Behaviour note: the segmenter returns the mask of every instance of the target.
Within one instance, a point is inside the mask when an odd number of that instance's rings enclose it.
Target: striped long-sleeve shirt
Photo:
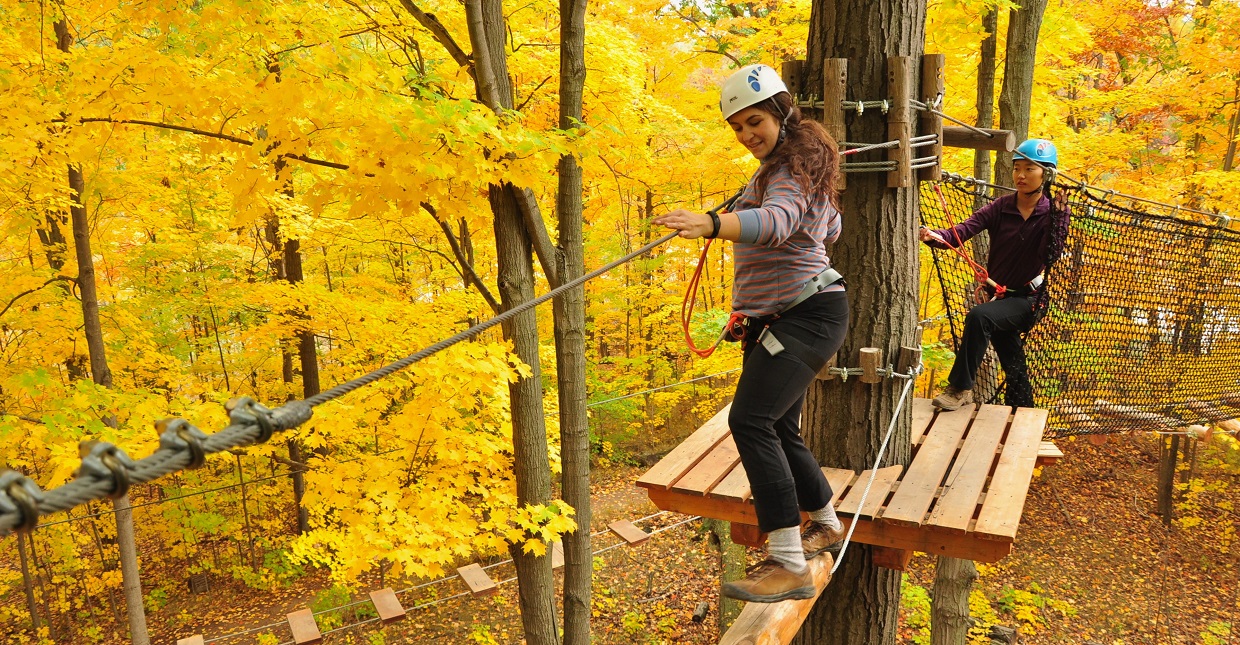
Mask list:
[[[830,266],[825,245],[838,239],[841,229],[841,217],[825,193],[807,195],[784,166],[772,172],[761,200],[757,197],[757,187],[752,179],[732,208],[740,221],[741,234],[734,246],[735,276],[733,290],[733,310],[749,316],[766,316],[781,312],[798,296],[809,280]],[[835,285],[826,290],[842,290],[843,286]]]

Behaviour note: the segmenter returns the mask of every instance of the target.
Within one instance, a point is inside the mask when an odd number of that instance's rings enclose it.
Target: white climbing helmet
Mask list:
[[[726,79],[722,87],[720,106],[725,120],[741,110],[788,90],[785,84],[776,72],[767,65],[756,64],[741,68]]]

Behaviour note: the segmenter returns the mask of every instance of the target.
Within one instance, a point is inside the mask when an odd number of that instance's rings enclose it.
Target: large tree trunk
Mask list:
[[[551,498],[550,467],[543,405],[536,312],[528,311],[502,324],[504,336],[513,343],[516,356],[531,368],[533,374],[510,385],[515,469],[519,505],[546,504]],[[489,186],[489,199],[493,213],[498,262],[498,278],[502,309],[506,311],[534,298],[533,244],[517,202],[519,190],[509,184]],[[466,0],[466,6],[478,82],[494,103],[492,107],[500,114],[513,107],[505,50],[506,33],[502,0]],[[518,545],[511,550],[517,571],[524,636],[528,645],[554,645],[560,643],[555,611],[554,579],[549,554],[539,557],[524,553]]]
[[[560,414],[563,498],[575,511],[578,528],[574,534],[565,536],[564,615],[564,642],[568,645],[588,645],[590,638],[592,568],[590,485],[590,447],[585,385],[586,380],[584,287],[578,287],[556,299],[553,304],[557,358],[557,374]],[[560,0],[560,129],[571,129],[582,119],[582,95],[586,73],[584,55],[586,0]],[[557,203],[558,229],[557,267],[555,273],[563,283],[570,281],[584,274],[582,180],[582,171],[574,156],[566,155],[559,160]]]
[[[112,375],[107,361],[106,352],[99,316],[99,306],[90,236],[90,226],[85,206],[85,183],[81,168],[71,163],[68,168],[68,181],[71,193],[70,218],[78,269],[78,284],[92,379],[96,384],[108,388],[112,387]],[[120,556],[124,594],[126,601],[131,642],[135,645],[149,645],[150,641],[146,623],[132,515],[128,495],[123,495],[113,500],[117,525],[117,539]],[[58,48],[67,53],[73,41],[65,20],[54,22]],[[110,426],[116,427],[116,417],[110,416],[103,421]]]
[[[964,645],[968,640],[968,633],[971,625],[970,616],[969,597],[971,589],[978,576],[975,564],[970,560],[945,557],[938,557],[931,604],[932,616],[931,645]]]
[[[833,262],[849,280],[851,322],[848,336],[838,356],[841,366],[856,366],[860,347],[881,347],[887,357],[896,357],[900,346],[914,343],[918,297],[917,188],[887,189],[884,173],[853,173],[842,197],[843,233],[833,249]],[[887,68],[888,56],[914,56],[916,71],[924,46],[925,3],[918,0],[814,0],[811,12],[807,59],[809,87],[822,87],[822,68],[825,58],[848,58],[848,99],[867,100],[889,96]],[[837,571],[807,619],[796,642],[818,645],[889,645],[895,643],[900,593],[900,573],[873,565],[869,546],[853,543],[847,550]],[[823,465],[860,471],[872,467],[904,385],[903,380],[887,379],[876,385],[837,379],[812,384],[804,413],[806,440]],[[910,454],[911,404],[904,405],[883,464],[907,464]],[[886,141],[887,126],[880,113],[867,112],[863,117],[852,119],[847,137],[854,141]]]
[[[1000,129],[1012,130],[1018,143],[1028,139],[1034,69],[1038,36],[1047,0],[1021,0],[1021,6],[1011,10],[1008,24],[1004,77],[999,101],[1000,117]],[[1012,153],[999,152],[996,159],[994,184],[1012,187]]]

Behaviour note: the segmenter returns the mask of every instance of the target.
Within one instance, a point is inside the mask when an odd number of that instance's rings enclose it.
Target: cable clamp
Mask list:
[[[275,428],[272,419],[272,411],[249,397],[240,397],[229,400],[224,407],[229,414],[230,422],[235,425],[257,425],[259,429],[259,435],[254,443],[266,443],[272,437]]]
[[[177,452],[188,451],[189,455],[188,469],[195,469],[201,467],[205,462],[206,450],[201,441],[208,439],[207,435],[184,419],[176,418],[171,418],[155,422],[155,427],[159,436],[160,444],[160,449],[167,449]]]
[[[38,505],[42,498],[42,492],[34,481],[17,471],[7,469],[0,472],[0,515],[17,514],[20,518],[15,527],[15,531],[29,532],[37,526],[39,515]],[[0,530],[0,536],[6,533]]]
[[[94,440],[90,440],[79,443],[79,453],[82,459],[81,465],[75,476],[79,478],[85,476],[97,480],[108,479],[113,484],[108,496],[114,499],[120,498],[126,494],[131,484],[129,469],[135,466],[136,462],[129,457],[122,449],[110,443]]]

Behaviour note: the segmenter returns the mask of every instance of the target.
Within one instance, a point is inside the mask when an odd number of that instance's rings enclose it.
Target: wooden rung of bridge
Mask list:
[[[927,399],[914,399],[911,434],[913,455],[909,467],[889,466],[878,470],[863,508],[860,499],[872,473],[823,468],[834,494],[832,502],[846,524],[857,524],[852,540],[893,550],[884,552],[883,564],[907,562],[906,550],[993,563],[1010,554],[1033,473],[1040,458],[1050,463],[1063,455],[1052,443],[1041,441],[1048,417],[1047,410],[986,405],[949,412],[937,411]],[[752,527],[757,523],[747,478],[727,424],[727,406],[637,480],[659,509],[725,520]],[[742,530],[733,535],[756,534],[756,529]]]
[[[397,598],[394,591],[390,588],[386,588],[370,592],[369,597],[374,605],[382,623],[386,624],[404,619],[407,615],[405,610]]]
[[[177,645],[204,645],[204,637],[201,635],[194,635],[189,637],[178,639]]]
[[[457,573],[467,586],[473,596],[493,595],[497,590],[497,585],[486,573],[479,564],[475,563],[456,569]]]
[[[322,642],[322,635],[315,620],[311,609],[306,608],[295,612],[287,614],[287,621],[291,629],[295,645],[308,645]]]

